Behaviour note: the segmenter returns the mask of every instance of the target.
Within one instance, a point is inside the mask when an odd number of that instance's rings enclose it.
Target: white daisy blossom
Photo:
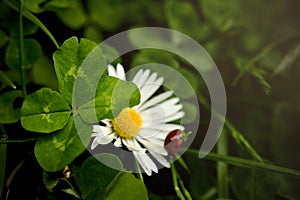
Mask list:
[[[183,117],[182,105],[179,103],[179,99],[175,97],[171,97],[173,93],[172,91],[167,91],[154,97],[153,95],[162,85],[164,80],[162,77],[158,77],[157,73],[151,73],[149,69],[145,70],[139,70],[133,79],[132,82],[136,84],[141,94],[140,103],[132,108],[123,109],[115,119],[105,119],[101,121],[106,126],[97,125],[93,125],[93,132],[92,137],[94,137],[91,147],[93,149],[100,145],[104,145],[113,142],[116,147],[120,147],[125,146],[128,150],[132,151],[136,159],[147,175],[151,176],[152,171],[157,173],[158,169],[149,154],[157,160],[162,165],[169,168],[170,164],[164,156],[168,154],[164,147],[164,141],[168,133],[176,129],[184,130],[183,126],[171,122],[179,119]],[[117,77],[122,80],[126,80],[125,72],[122,65],[118,64],[115,69],[112,65],[108,65],[108,72],[109,76]]]

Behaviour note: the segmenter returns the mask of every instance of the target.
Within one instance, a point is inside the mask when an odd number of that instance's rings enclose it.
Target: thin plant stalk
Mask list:
[[[222,161],[228,164],[232,165],[246,168],[262,170],[271,172],[280,173],[280,174],[292,176],[300,179],[300,171],[293,169],[283,167],[271,164],[268,164],[255,161],[247,159],[236,157],[224,155],[219,154],[210,152],[211,153],[204,152],[200,152],[201,153],[206,154],[206,158],[205,156],[204,159],[216,161]],[[199,152],[199,150],[193,149],[188,149],[187,152],[195,155],[199,155]]]
[[[59,46],[56,40],[49,30],[47,28],[39,19],[26,9],[24,9],[23,12],[24,17],[25,17],[31,21],[44,31],[47,36],[48,36],[55,46],[57,48],[59,48]],[[19,10],[18,6],[17,6],[13,3],[8,0],[4,0],[2,1],[14,10],[16,11],[20,11]]]
[[[171,166],[171,170],[173,183],[174,185],[174,189],[178,198],[181,200],[185,200],[185,198],[183,194],[180,189],[179,185],[178,184],[177,175],[177,171],[176,171],[174,163],[172,163]]]
[[[221,161],[219,161],[216,163],[217,167],[217,174],[218,192],[218,197],[221,198],[227,198],[229,195],[229,191],[228,172],[228,167],[226,163]],[[226,156],[228,153],[228,146],[227,135],[226,131],[223,130],[223,131],[221,135],[217,144],[217,150],[218,154],[221,154]]]
[[[38,138],[39,137],[35,137],[31,138],[21,139],[14,140],[10,140],[8,139],[4,140],[0,140],[0,144],[4,144],[15,143],[23,143],[36,141]]]
[[[177,172],[176,170],[178,180],[183,192],[183,193],[185,196],[187,200],[192,200],[192,198],[188,190],[187,190],[181,177]]]
[[[20,71],[21,81],[23,97],[25,98],[27,96],[26,85],[25,69],[24,60],[24,42],[23,25],[23,17],[24,1],[22,0],[20,0],[20,6],[19,23],[19,59]]]

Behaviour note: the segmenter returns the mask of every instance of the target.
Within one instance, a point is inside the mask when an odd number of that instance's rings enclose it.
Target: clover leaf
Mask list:
[[[135,84],[112,77],[108,76],[106,70],[107,66],[106,59],[102,54],[101,49],[93,42],[87,39],[81,39],[79,42],[76,37],[72,37],[66,41],[53,55],[55,71],[58,79],[59,91],[54,91],[49,88],[43,88],[27,96],[24,101],[21,110],[21,122],[23,127],[27,130],[34,132],[47,133],[52,133],[39,138],[35,146],[34,152],[38,162],[44,170],[52,172],[61,170],[67,165],[71,164],[80,154],[84,152],[90,141],[92,130],[92,124],[106,117],[110,117],[117,114],[124,108],[133,106],[139,103],[140,94]]]
[[[48,88],[43,88],[39,90],[26,97],[22,106],[21,111],[21,121],[22,125],[26,130],[43,133],[48,133],[56,131],[63,128],[66,124],[70,116],[71,111],[69,105],[59,93]]]

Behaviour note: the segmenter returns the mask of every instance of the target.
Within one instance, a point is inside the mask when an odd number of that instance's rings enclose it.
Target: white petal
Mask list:
[[[162,155],[168,155],[168,154],[164,147],[164,141],[153,138],[143,138],[138,136],[135,138],[137,138],[139,142],[143,144],[147,149],[161,154]]]
[[[116,73],[118,78],[122,80],[126,80],[125,73],[123,66],[121,64],[117,64],[117,68]]]
[[[95,138],[92,143],[91,148],[91,150],[95,149],[98,145],[96,138]]]
[[[145,130],[151,131],[155,131],[160,132],[157,135],[157,136],[161,134],[166,134],[174,130],[179,129],[182,131],[186,128],[185,127],[181,125],[177,124],[168,124],[162,123],[164,124],[155,124],[152,126],[148,127],[144,127]]]
[[[116,138],[116,141],[114,142],[114,146],[118,147],[122,147],[121,139],[120,138]]]
[[[139,133],[138,136],[142,137],[143,138],[149,138],[156,137],[159,133],[159,131],[154,129],[154,130],[152,129],[142,128]]]
[[[165,119],[165,122],[169,122],[177,120],[181,118],[185,115],[185,113],[181,111],[182,112],[177,113],[174,115],[170,116]]]
[[[164,166],[168,168],[170,168],[170,164],[165,157],[164,157],[160,154],[156,152],[152,151],[149,151],[158,162]]]
[[[93,125],[93,132],[96,133],[98,134],[96,135],[102,135],[106,136],[110,134],[111,132],[112,134],[112,130],[111,127],[97,125]]]
[[[140,73],[137,73],[137,74],[133,81],[137,86],[139,88],[141,88],[144,84],[144,83],[147,79],[149,77],[150,71],[149,69],[148,69],[143,72],[142,70],[142,75],[141,73],[138,78],[137,75]],[[137,81],[134,81],[135,80]]]
[[[123,144],[131,151],[146,152],[146,149],[141,147],[136,140],[137,139],[122,139]]]
[[[101,132],[102,130],[101,126],[102,127],[103,126],[97,125],[93,125],[93,132]]]
[[[186,128],[185,127],[181,125],[177,124],[164,124],[163,129],[165,131],[169,131],[170,132],[174,130],[179,129],[182,131]]]
[[[138,71],[134,77],[132,81],[132,82],[136,84],[139,80],[141,76],[143,73],[143,69],[142,69]]]
[[[170,97],[173,93],[173,91],[167,91],[152,98],[148,101],[146,102],[142,105],[136,107],[137,111],[141,111],[152,106],[154,106],[154,105],[163,101]]]
[[[162,77],[156,80],[156,81],[151,83],[145,84],[143,86],[142,85],[140,90],[141,94],[141,104],[142,104],[147,100],[160,88],[163,83],[164,79]]]
[[[97,137],[94,139],[96,139],[98,144],[104,145],[109,143],[113,140],[112,139],[105,136],[101,137]]]
[[[180,100],[179,98],[175,97],[174,98],[168,99],[168,100],[161,103],[155,106],[165,107],[168,108],[177,104]]]
[[[112,65],[109,64],[108,67],[108,75],[114,77],[118,77],[117,74],[116,70],[115,69]]]
[[[168,106],[163,107],[157,106],[159,107],[155,109],[161,110],[160,111],[159,115],[153,115],[153,117],[152,121],[163,121],[168,118],[169,118],[178,114],[182,108],[182,105],[180,104],[176,105],[171,105],[167,107]]]
[[[156,174],[158,171],[158,170],[155,164],[154,163],[146,153],[134,152],[133,153],[134,155],[137,160],[145,172],[148,176],[151,176],[153,170]]]

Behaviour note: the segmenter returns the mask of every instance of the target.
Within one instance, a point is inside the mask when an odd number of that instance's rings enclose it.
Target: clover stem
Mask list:
[[[23,97],[25,98],[27,96],[26,85],[25,70],[25,66],[23,60],[24,62],[24,41],[23,24],[23,17],[24,1],[22,0],[20,0],[20,6],[19,23],[19,57],[20,71],[21,81]]]

